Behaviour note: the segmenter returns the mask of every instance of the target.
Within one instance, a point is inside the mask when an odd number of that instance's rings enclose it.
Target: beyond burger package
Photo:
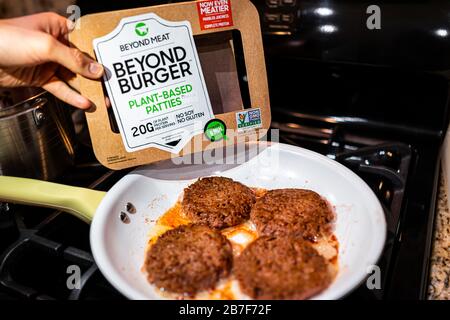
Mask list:
[[[79,77],[75,79],[75,86],[94,103],[95,108],[86,113],[87,120],[95,154],[102,164],[113,169],[120,169],[193,153],[207,149],[228,146],[239,142],[241,136],[256,141],[270,126],[270,109],[266,73],[258,12],[248,0],[204,0],[101,13],[83,16],[79,22],[79,28],[71,33],[70,40],[74,46],[96,58],[105,68],[104,81],[95,81]]]

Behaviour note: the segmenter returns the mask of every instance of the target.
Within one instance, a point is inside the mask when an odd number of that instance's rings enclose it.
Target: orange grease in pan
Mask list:
[[[190,220],[182,214],[181,208],[181,204],[178,200],[177,203],[172,207],[168,210],[157,220],[156,224],[162,225],[171,228],[175,228],[182,225],[189,224]]]
[[[151,245],[155,243],[159,236],[168,231],[177,227],[191,223],[190,219],[185,216],[182,211],[181,202],[177,201],[174,206],[168,209],[156,222],[150,233],[150,237],[147,248],[147,251]],[[231,242],[234,257],[238,256],[245,248],[248,244],[257,239],[258,235],[255,226],[250,222],[246,222],[239,225],[224,229],[220,232]],[[235,295],[233,292],[233,280],[231,277],[220,282],[215,289],[199,293],[193,297],[194,299],[229,300],[236,299]],[[160,291],[161,295],[168,298],[176,299],[191,298],[180,295]],[[253,188],[257,199],[266,193],[266,189],[261,189]],[[146,270],[144,266],[142,270]]]

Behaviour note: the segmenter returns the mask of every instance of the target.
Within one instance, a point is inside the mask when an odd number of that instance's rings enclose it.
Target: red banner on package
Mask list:
[[[200,22],[201,30],[206,30],[210,29],[228,27],[233,26],[231,4],[231,0],[205,0],[197,2],[197,6]]]

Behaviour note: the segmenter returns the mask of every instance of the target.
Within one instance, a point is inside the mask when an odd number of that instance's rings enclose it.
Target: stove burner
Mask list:
[[[56,233],[46,233],[45,227],[49,225],[44,224],[42,228],[22,230],[20,238],[9,247],[1,258],[0,271],[0,284],[16,297],[39,300],[66,299],[78,299],[120,298],[123,297],[110,286],[100,273],[87,246],[82,249],[51,239],[61,237]],[[73,228],[79,231],[81,227],[85,231],[77,236],[88,239],[88,225],[77,225],[78,220],[67,215],[61,215],[57,212],[52,221],[45,222],[57,226],[57,229],[66,227]],[[72,286],[68,285],[69,278],[74,270],[79,271],[79,286]]]
[[[86,299],[119,299],[124,298],[102,276],[90,252],[89,237],[89,225],[67,214],[49,209],[23,206],[2,204],[0,231],[1,239],[0,246],[9,243],[9,247],[3,248],[0,252],[5,252],[0,257],[0,297],[3,291],[7,292],[9,298],[19,298],[42,300],[67,299],[71,300]],[[107,190],[124,174],[108,171],[98,165],[89,166],[83,165],[78,167],[67,175],[63,183],[86,186],[86,181],[96,179],[89,187],[94,189]],[[79,272],[79,279],[71,280],[70,276]],[[8,240],[4,235],[9,234]],[[85,174],[90,171],[90,175]]]
[[[382,203],[390,212],[387,216],[389,230],[395,233],[400,219],[399,212],[400,214],[407,176],[412,154],[411,146],[400,143],[389,143],[380,145],[365,147],[361,148],[355,151],[347,151],[336,155],[335,159],[350,168],[366,181],[378,197]]]

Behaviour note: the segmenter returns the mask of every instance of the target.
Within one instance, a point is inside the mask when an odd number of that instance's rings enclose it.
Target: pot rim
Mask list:
[[[16,116],[22,114],[31,110],[34,109],[39,106],[31,102],[46,95],[49,92],[45,91],[43,91],[39,93],[30,97],[11,106],[1,109],[0,110],[0,119],[8,118],[12,116]]]

